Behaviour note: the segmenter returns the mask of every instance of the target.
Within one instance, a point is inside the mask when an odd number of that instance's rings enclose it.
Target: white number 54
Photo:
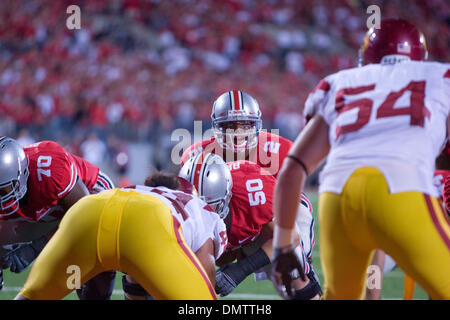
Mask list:
[[[51,176],[51,172],[50,169],[42,169],[50,167],[52,159],[52,157],[50,156],[39,156],[37,160],[37,170],[38,180],[41,181],[42,181],[42,175],[49,177]]]
[[[250,205],[254,206],[266,203],[266,199],[265,194],[262,190],[263,188],[263,184],[261,179],[254,179],[250,180],[246,180],[246,187],[248,192],[249,192],[248,196]]]

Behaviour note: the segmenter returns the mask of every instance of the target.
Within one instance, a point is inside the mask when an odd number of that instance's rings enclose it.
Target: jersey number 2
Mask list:
[[[376,119],[401,115],[411,115],[410,125],[420,126],[424,127],[424,117],[430,118],[430,112],[426,107],[424,102],[425,94],[425,81],[411,81],[408,85],[398,91],[389,93],[385,100],[379,107],[376,114]],[[356,122],[341,126],[336,126],[336,138],[343,134],[359,130],[369,122],[373,105],[373,100],[366,98],[362,98],[346,104],[345,103],[344,95],[354,95],[373,90],[376,85],[372,85],[351,88],[347,88],[339,90],[336,95],[335,108],[339,115],[344,112],[357,108],[359,109]],[[402,107],[394,109],[395,102],[408,91],[411,93],[410,98],[410,106]]]
[[[42,175],[49,177],[51,176],[51,172],[50,169],[42,169],[50,167],[52,159],[52,157],[50,156],[39,156],[37,160],[37,172],[38,180],[41,181],[42,181]]]

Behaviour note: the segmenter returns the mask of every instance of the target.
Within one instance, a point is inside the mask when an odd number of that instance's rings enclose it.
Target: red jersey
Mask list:
[[[231,210],[231,221],[227,227],[228,244],[226,249],[233,249],[249,243],[256,239],[260,232],[263,226],[273,220],[273,213],[272,209],[273,201],[273,196],[276,180],[271,174],[264,174],[265,170],[261,168],[256,164],[249,161],[242,160],[228,163],[233,182],[232,195],[229,206]],[[314,245],[314,220],[312,216],[312,207],[306,195],[302,193],[299,198],[300,202],[298,218],[298,225],[302,234],[302,250],[306,250],[304,253],[305,259],[312,257],[312,249]]]
[[[20,220],[38,221],[47,216],[52,216],[50,219],[61,218],[65,213],[58,204],[59,200],[66,196],[74,187],[78,176],[84,183],[90,192],[95,185],[98,177],[99,168],[80,158],[69,153],[62,147],[56,143],[51,141],[43,141],[23,148],[28,159],[29,176],[27,183],[27,191],[26,195],[20,202],[19,210],[13,214],[8,216],[0,217],[0,220]]]
[[[250,161],[257,164],[258,166],[267,170],[267,172],[275,177],[277,176],[282,164],[282,163],[288,154],[289,150],[293,143],[289,140],[278,135],[266,132],[267,131],[261,131],[258,137],[258,143],[255,151],[251,153]],[[218,154],[224,158],[224,151],[216,141],[215,137],[201,141],[192,145],[187,149],[186,149],[181,158],[181,167],[192,157],[202,152]]]
[[[449,215],[450,215],[450,170],[435,170],[434,175],[434,184],[438,190],[440,197],[439,197],[442,201],[444,207]]]
[[[262,174],[261,169],[258,165],[251,162],[242,160],[228,163],[228,167],[230,168],[233,182],[232,195],[230,202],[231,216],[231,225],[228,229],[228,249],[238,247],[253,241],[260,232],[264,224],[271,222],[273,218],[272,207],[272,198],[276,180],[271,174]]]

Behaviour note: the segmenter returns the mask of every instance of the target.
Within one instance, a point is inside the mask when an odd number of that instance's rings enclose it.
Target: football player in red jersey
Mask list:
[[[13,272],[21,272],[36,258],[56,229],[59,222],[67,210],[83,196],[114,188],[113,182],[95,166],[83,159],[69,153],[57,143],[50,141],[44,141],[23,147],[14,139],[0,136],[0,244],[23,244],[3,247],[8,249],[0,256],[3,269],[9,268]],[[81,299],[107,299],[111,296],[115,272],[102,274],[76,292]]]
[[[262,168],[266,169],[270,174],[276,177],[281,167],[283,161],[292,145],[291,141],[278,135],[262,130],[262,126],[261,113],[258,102],[249,94],[245,92],[237,90],[232,90],[220,95],[214,103],[211,116],[214,135],[212,138],[201,141],[192,145],[185,150],[181,158],[181,167],[193,156],[202,153],[214,153],[219,155],[227,162],[239,160],[248,160],[258,164]]]
[[[270,258],[272,254],[273,221],[272,204],[272,196],[276,180],[271,174],[264,174],[264,170],[254,163],[243,160],[228,163],[228,173],[221,172],[225,168],[215,165],[224,161],[218,156],[210,153],[204,156],[200,154],[190,159],[182,168],[179,175],[193,184],[201,197],[220,214],[225,215],[224,220],[227,227],[228,244],[227,250],[217,263],[220,267],[216,274],[216,292],[222,296],[226,296],[251,273],[255,273],[255,279],[260,280],[270,279]],[[304,266],[303,282],[299,279],[296,285],[296,298],[305,300],[319,297],[321,293],[320,285],[312,267],[312,251],[314,243],[314,220],[312,216],[312,208],[306,196],[302,194],[300,198],[299,214],[297,221],[298,232],[296,236],[298,245],[296,251]],[[232,187],[217,177],[223,176],[231,173]],[[237,257],[237,262],[231,263]]]

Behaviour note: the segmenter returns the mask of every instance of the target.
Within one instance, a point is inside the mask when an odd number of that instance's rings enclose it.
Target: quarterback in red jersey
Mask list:
[[[43,141],[22,148],[15,140],[8,137],[0,137],[0,240],[2,245],[24,243],[12,247],[6,245],[6,252],[0,252],[2,270],[8,268],[13,272],[21,272],[36,258],[56,229],[58,223],[65,213],[73,204],[86,195],[110,189],[114,187],[109,178],[100,172],[99,168],[80,158],[69,153],[57,143],[50,141]],[[96,293],[91,298],[99,298]],[[106,277],[114,279],[113,274]]]
[[[255,280],[264,280],[269,279],[267,272],[270,268],[270,262],[273,230],[272,196],[276,180],[271,174],[264,174],[264,170],[254,163],[244,160],[227,163],[229,169],[224,172],[224,167],[216,164],[224,162],[219,156],[212,154],[204,155],[200,154],[189,160],[180,171],[180,176],[193,184],[202,198],[223,217],[227,228],[228,243],[226,251],[217,264],[221,266],[216,275],[216,292],[222,296],[226,296],[251,273],[255,273]],[[304,291],[301,287],[297,288],[299,299],[310,299],[320,294],[320,286],[312,268],[312,252],[314,240],[312,208],[306,196],[302,194],[299,198],[300,202],[297,224],[301,238],[297,234],[298,244],[296,251],[303,263],[305,273],[311,281],[307,282]],[[235,263],[226,263],[234,260],[235,258],[239,260]],[[231,178],[218,178],[227,176]],[[226,182],[231,180],[231,185]]]
[[[190,159],[201,152],[218,154],[227,162],[239,160],[248,160],[257,164],[262,168],[266,169],[268,173],[276,177],[281,167],[283,161],[287,155],[292,143],[291,141],[276,134],[261,130],[262,126],[261,113],[258,103],[252,96],[245,92],[236,90],[232,90],[222,94],[218,98],[214,103],[211,117],[212,119],[214,135],[212,138],[201,141],[192,145],[185,150],[181,158],[181,167]]]

